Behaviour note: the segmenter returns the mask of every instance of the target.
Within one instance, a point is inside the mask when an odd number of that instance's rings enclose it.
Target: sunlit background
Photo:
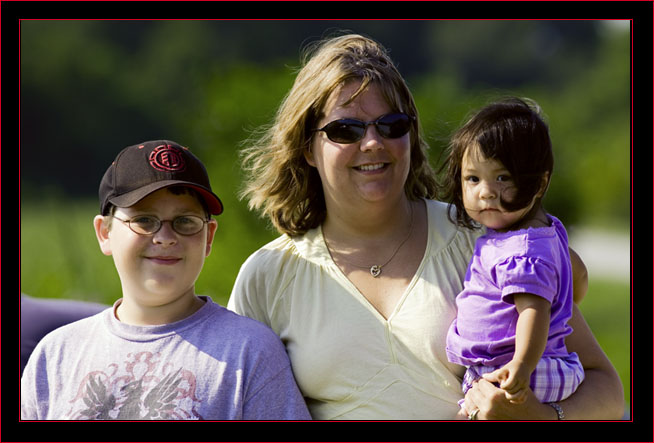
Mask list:
[[[539,102],[548,118],[555,151],[554,176],[544,206],[567,225],[572,244],[590,268],[590,289],[580,308],[623,379],[627,403],[630,398],[630,30],[629,21],[533,21],[509,20],[341,21],[23,20],[20,25],[21,71],[20,87],[21,291],[36,297],[70,298],[111,304],[122,295],[112,259],[101,254],[90,223],[98,211],[97,190],[101,177],[117,153],[126,146],[151,139],[170,139],[187,146],[206,163],[213,187],[225,205],[213,249],[195,289],[225,305],[240,266],[250,253],[278,235],[236,197],[242,177],[236,152],[256,128],[269,122],[292,83],[300,63],[300,50],[308,44],[342,28],[371,36],[385,45],[414,93],[434,166],[438,165],[448,137],[470,110],[495,97],[509,94],[529,97]]]

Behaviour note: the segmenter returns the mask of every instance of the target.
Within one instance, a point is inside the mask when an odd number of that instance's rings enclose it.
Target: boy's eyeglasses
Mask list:
[[[171,222],[172,228],[175,232],[181,235],[186,236],[194,235],[200,232],[208,221],[200,217],[192,215],[177,216],[172,220],[161,220],[154,216],[143,215],[139,215],[126,220],[113,216],[112,217],[128,225],[131,230],[137,234],[142,235],[149,235],[154,234],[160,230],[164,222]]]
[[[312,132],[323,131],[331,141],[342,144],[354,143],[362,139],[369,125],[374,125],[379,133],[383,138],[392,139],[401,137],[408,133],[415,118],[403,113],[390,113],[380,117],[373,121],[366,122],[355,119],[346,118],[333,121],[318,129],[313,129]]]

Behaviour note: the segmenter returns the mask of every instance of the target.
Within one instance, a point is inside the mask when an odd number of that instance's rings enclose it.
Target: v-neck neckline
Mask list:
[[[430,227],[432,216],[429,203],[422,199],[425,206],[427,235],[426,246],[424,250],[423,256],[413,276],[387,318],[386,318],[345,274],[332,258],[327,246],[322,229],[322,225],[316,228],[316,237],[313,243],[318,246],[320,253],[320,258],[323,263],[333,269],[335,273],[339,278],[347,287],[350,293],[354,294],[359,301],[365,306],[382,322],[389,325],[398,313],[421,276],[430,251],[432,239],[432,231]]]

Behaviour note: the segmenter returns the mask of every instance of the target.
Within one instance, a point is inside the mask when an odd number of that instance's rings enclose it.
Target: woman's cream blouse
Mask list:
[[[455,297],[459,293],[478,233],[456,228],[447,218],[447,204],[426,199],[429,231],[425,255],[415,275],[391,315],[386,319],[370,304],[334,263],[326,247],[320,227],[298,237],[282,236],[256,251],[242,266],[229,301],[230,309],[269,325],[281,338],[287,349],[296,379],[314,419],[325,420],[416,420],[453,419],[458,409],[457,401],[461,398],[460,379],[464,369],[448,362],[445,353],[446,332],[456,314]]]

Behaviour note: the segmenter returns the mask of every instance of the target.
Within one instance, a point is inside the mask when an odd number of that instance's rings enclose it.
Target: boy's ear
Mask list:
[[[112,255],[112,254],[109,236],[110,229],[108,225],[106,217],[98,215],[94,218],[93,222],[95,233],[99,243],[100,248],[103,254],[108,256]]]
[[[206,248],[205,257],[209,256],[217,227],[217,222],[215,219],[211,219],[211,220],[207,222],[207,229]]]

